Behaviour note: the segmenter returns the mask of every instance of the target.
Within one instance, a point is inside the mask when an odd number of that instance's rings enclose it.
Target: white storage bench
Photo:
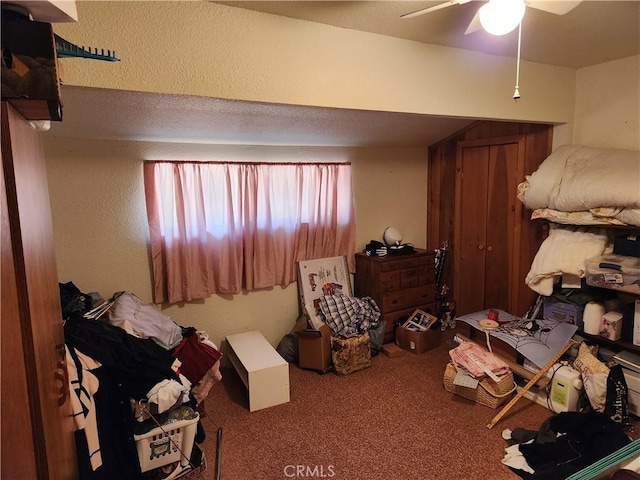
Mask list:
[[[289,365],[276,351],[259,331],[249,331],[231,335],[226,337],[229,347],[229,358],[249,392],[249,408],[251,412],[272,406],[290,402]]]

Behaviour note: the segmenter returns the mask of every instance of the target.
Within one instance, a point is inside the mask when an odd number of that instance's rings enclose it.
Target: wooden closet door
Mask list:
[[[64,351],[64,339],[45,160],[41,141],[35,129],[6,102],[2,102],[2,169],[3,173],[2,222],[2,320],[2,463],[1,468],[2,478],[70,479],[77,477],[77,471]],[[10,385],[17,390],[4,388]]]
[[[517,298],[517,253],[516,243],[519,239],[518,212],[516,190],[522,166],[524,143],[520,136],[459,142],[458,146],[456,170],[456,196],[454,242],[454,293],[458,315],[470,313],[488,308],[496,308],[515,313]]]
[[[456,308],[458,314],[470,313],[484,308],[485,276],[485,248],[487,228],[487,202],[489,162],[489,149],[484,146],[462,148],[458,157],[456,172],[457,176],[456,195],[456,223],[454,253],[454,269]]]
[[[514,244],[515,210],[517,179],[518,153],[519,143],[509,143],[498,145],[492,145],[488,147],[489,163],[487,202],[487,232],[486,243],[484,308],[499,308],[514,314],[511,303],[511,292],[516,290],[516,281],[513,269],[515,251]]]

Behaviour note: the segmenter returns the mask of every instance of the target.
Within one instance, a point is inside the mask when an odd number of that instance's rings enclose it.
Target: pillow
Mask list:
[[[609,368],[597,359],[591,352],[588,346],[584,342],[579,345],[578,355],[572,366],[581,373],[586,394],[593,409],[598,412],[604,412],[606,403],[607,385],[607,381],[609,374]]]

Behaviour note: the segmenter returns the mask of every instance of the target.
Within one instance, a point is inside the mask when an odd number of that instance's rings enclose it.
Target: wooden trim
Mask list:
[[[458,153],[460,148],[468,148],[486,146],[493,146],[507,144],[519,143],[524,141],[524,135],[510,135],[508,136],[494,137],[479,139],[464,140],[457,142],[458,148]]]
[[[457,142],[456,147],[456,161],[455,182],[454,211],[453,254],[453,298],[459,306],[458,297],[461,287],[461,276],[455,272],[460,272],[461,257],[460,259],[461,245],[462,216],[457,213],[462,201],[462,182],[463,178],[462,163],[462,158],[463,142]]]
[[[519,248],[515,248],[521,245],[522,227],[522,217],[523,205],[514,194],[512,199],[513,205],[513,221],[514,225],[512,247],[510,254],[511,270],[511,276],[510,283],[514,288],[510,288],[510,298],[509,303],[511,312],[516,315],[522,315],[526,312],[518,312],[519,288],[515,288],[515,286],[525,279],[520,279],[520,261]],[[520,182],[524,180],[524,166],[526,155],[526,136],[522,135],[518,142],[518,155],[516,167],[516,182]],[[516,189],[514,193],[517,194],[517,187],[518,183],[515,183]]]

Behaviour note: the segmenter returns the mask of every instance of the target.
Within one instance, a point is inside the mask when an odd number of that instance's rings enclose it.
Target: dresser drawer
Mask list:
[[[433,255],[420,255],[418,256],[408,256],[403,258],[393,259],[389,259],[389,256],[385,257],[385,261],[380,264],[380,272],[386,272],[394,270],[400,270],[413,268],[423,266],[434,266],[435,259]]]
[[[420,286],[434,282],[434,271],[432,266],[424,265],[419,267],[385,272],[379,275],[380,286],[383,293],[392,292],[397,290]]]
[[[382,303],[381,308],[383,313],[416,306],[436,301],[435,300],[435,288],[434,284],[430,284],[406,289],[394,292],[386,293],[382,294]]]

